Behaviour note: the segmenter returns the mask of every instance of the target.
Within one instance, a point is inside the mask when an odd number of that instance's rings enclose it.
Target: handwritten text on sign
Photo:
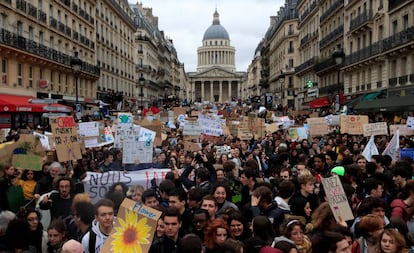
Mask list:
[[[65,117],[50,118],[50,123],[54,136],[57,155],[60,162],[63,162],[73,160],[77,160],[82,158],[81,153],[80,145],[78,137],[78,133],[75,121],[72,116],[63,116]]]
[[[355,135],[363,134],[363,126],[364,124],[368,124],[368,116],[364,115],[341,115],[340,121],[341,133],[346,133],[350,134]]]
[[[388,130],[387,123],[385,122],[379,122],[375,123],[363,124],[363,129],[364,133],[363,134],[364,136],[379,135],[388,135]]]
[[[129,186],[140,185],[147,189],[151,187],[151,180],[155,180],[156,184],[158,185],[164,180],[165,176],[171,169],[144,169],[146,170],[132,171],[127,173],[122,171],[111,171],[102,173],[88,172],[86,177],[83,181],[85,186],[85,190],[90,196],[93,203],[97,202],[99,199],[104,198],[109,189],[111,185],[118,182],[122,182]]]
[[[350,220],[354,218],[347,198],[342,185],[338,176],[334,176],[327,178],[322,178],[322,183],[331,209],[335,217],[336,221],[340,222]]]
[[[308,118],[307,120],[309,127],[309,134],[312,136],[324,135],[328,133],[328,127],[326,119],[322,117],[317,117],[319,118]]]

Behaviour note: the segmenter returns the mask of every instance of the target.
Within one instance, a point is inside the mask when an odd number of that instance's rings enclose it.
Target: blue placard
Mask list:
[[[414,148],[406,148],[404,149],[400,149],[400,159],[402,159],[406,157],[410,157],[410,158],[414,159]]]

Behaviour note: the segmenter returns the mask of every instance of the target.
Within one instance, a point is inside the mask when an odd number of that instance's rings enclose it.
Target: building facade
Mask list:
[[[25,95],[41,98],[53,98],[69,105],[74,105],[75,99],[75,76],[70,63],[74,53],[78,52],[83,62],[78,78],[78,89],[79,101],[83,103],[93,100],[96,95],[96,84],[100,74],[100,70],[96,63],[96,45],[94,41],[95,28],[94,24],[95,20],[95,10],[96,1],[91,0],[65,1],[32,1],[18,0],[16,1],[1,1],[0,6],[0,50],[1,72],[0,93]]]
[[[101,73],[100,78],[97,84],[97,98],[111,104],[113,109],[122,110],[128,110],[132,107],[137,76],[135,69],[136,57],[135,50],[134,51],[136,26],[133,19],[133,13],[126,0],[117,1],[111,0],[104,0],[96,3],[96,56],[98,65],[101,69]]]
[[[414,1],[381,0],[377,1],[367,0],[362,1],[348,0],[298,0],[297,5],[299,19],[296,28],[299,35],[298,49],[299,53],[298,60],[294,62],[294,75],[297,79],[298,83],[295,93],[295,109],[318,108],[333,108],[333,104],[346,104],[360,97],[358,101],[380,97],[407,96],[414,94],[414,52],[413,48]],[[265,36],[259,44],[261,48],[260,56],[262,77],[260,84],[261,88],[268,92],[275,92],[276,103],[279,94],[277,80],[278,74],[275,69],[279,71],[287,64],[282,52],[275,53],[278,58],[271,58],[272,44],[279,51],[280,46],[292,39],[288,36],[277,36],[276,30],[273,35],[270,31],[274,30],[280,20],[285,16],[284,12],[292,2],[287,0],[284,6],[280,9]],[[340,51],[344,51],[344,57],[342,63],[338,64],[333,57]],[[257,61],[256,55],[249,70],[248,77],[253,76],[255,68],[252,64]],[[289,87],[286,83],[280,89]],[[285,97],[289,94],[282,92]],[[292,108],[292,104],[287,105]]]
[[[134,21],[138,28],[134,36],[136,45],[135,49],[135,54],[137,59],[135,67],[137,75],[136,84],[134,93],[138,99],[137,102],[138,107],[146,107],[153,104],[161,105],[164,104],[176,104],[181,100],[188,98],[189,94],[187,78],[185,74],[184,64],[179,61],[172,39],[166,37],[163,31],[158,30],[158,17],[154,16],[151,8],[143,7],[143,4],[130,5],[134,13]]]
[[[213,20],[212,24],[205,32],[203,37],[202,44],[197,50],[198,61],[197,72],[192,72],[188,73],[190,88],[191,100],[201,102],[205,101],[216,102],[223,102],[241,99],[243,89],[242,85],[246,77],[245,72],[237,72],[235,62],[235,48],[230,43],[230,38],[228,32],[220,23],[219,14],[216,9],[213,15]]]

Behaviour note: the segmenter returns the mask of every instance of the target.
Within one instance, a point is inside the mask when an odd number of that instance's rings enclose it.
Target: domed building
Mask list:
[[[235,64],[235,48],[230,45],[230,37],[226,29],[220,23],[219,14],[216,9],[213,15],[213,22],[207,29],[204,34],[201,46],[197,50],[198,63],[197,64],[197,72],[190,72],[189,75],[191,87],[190,92],[192,100],[201,102],[205,101],[218,102],[224,102],[239,99],[241,94],[241,86],[246,74],[245,72],[237,72]]]

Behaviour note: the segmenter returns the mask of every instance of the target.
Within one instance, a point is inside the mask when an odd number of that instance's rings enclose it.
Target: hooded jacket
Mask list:
[[[99,253],[100,250],[103,246],[108,236],[102,233],[99,228],[99,223],[95,218],[92,223],[92,227],[91,229],[96,235],[95,252],[93,253]],[[82,247],[84,251],[84,253],[92,253],[94,252],[89,252],[89,242],[91,231],[88,231],[84,236],[82,240]]]

